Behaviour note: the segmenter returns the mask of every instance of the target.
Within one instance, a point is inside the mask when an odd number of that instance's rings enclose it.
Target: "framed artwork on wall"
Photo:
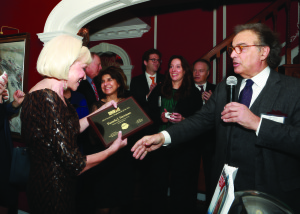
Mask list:
[[[27,81],[28,75],[29,53],[30,37],[30,33],[19,33],[21,34],[4,35],[0,37],[0,76],[5,71],[8,75],[8,82],[7,87],[9,94],[9,100],[5,102],[13,102],[13,95],[16,90],[20,90],[26,93],[28,90],[27,86],[28,80]],[[21,129],[20,110],[18,114],[13,116],[10,120],[10,129],[14,140],[21,140]]]

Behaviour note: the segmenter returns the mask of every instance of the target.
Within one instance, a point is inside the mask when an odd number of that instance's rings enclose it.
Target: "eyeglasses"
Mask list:
[[[151,58],[153,59],[148,59],[150,60],[154,63],[157,61],[159,63],[163,62],[160,60],[162,59]]]
[[[234,47],[229,47],[227,51],[230,56],[232,52],[234,51],[238,54],[242,54],[241,53],[245,47],[260,46],[265,46],[263,45],[238,45]]]

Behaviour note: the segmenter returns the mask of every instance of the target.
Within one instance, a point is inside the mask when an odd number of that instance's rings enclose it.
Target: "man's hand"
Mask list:
[[[155,150],[161,147],[165,141],[164,136],[162,133],[158,133],[158,134],[143,137],[143,138],[136,142],[134,146],[132,147],[131,151],[134,152],[133,156],[134,158],[142,160],[147,154],[147,153]]]
[[[228,123],[229,122],[235,122],[248,129],[256,131],[259,125],[260,121],[260,117],[257,116],[250,111],[245,105],[235,102],[231,102],[225,106],[223,112],[220,114],[222,115],[221,118],[224,122]]]
[[[154,83],[150,85],[149,93],[147,95],[146,94],[147,100],[153,90],[157,85],[157,83]]]
[[[202,98],[205,102],[206,103],[208,101],[212,94],[212,92],[210,89],[208,92],[206,91],[203,92],[202,97]]]

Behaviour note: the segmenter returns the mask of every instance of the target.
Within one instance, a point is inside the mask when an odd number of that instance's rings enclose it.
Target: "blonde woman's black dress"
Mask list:
[[[76,213],[75,204],[76,185],[77,175],[82,171],[86,164],[86,157],[81,154],[77,146],[76,139],[80,129],[79,120],[74,107],[66,100],[67,107],[55,91],[48,89],[42,89],[26,95],[23,103],[21,116],[22,124],[22,136],[30,150],[30,159],[31,165],[30,176],[28,186],[28,198],[31,214],[61,214]]]

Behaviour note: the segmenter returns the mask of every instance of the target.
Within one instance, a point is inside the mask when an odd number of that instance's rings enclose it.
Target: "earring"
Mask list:
[[[67,82],[65,80],[63,83],[63,89],[66,90],[67,90]]]

